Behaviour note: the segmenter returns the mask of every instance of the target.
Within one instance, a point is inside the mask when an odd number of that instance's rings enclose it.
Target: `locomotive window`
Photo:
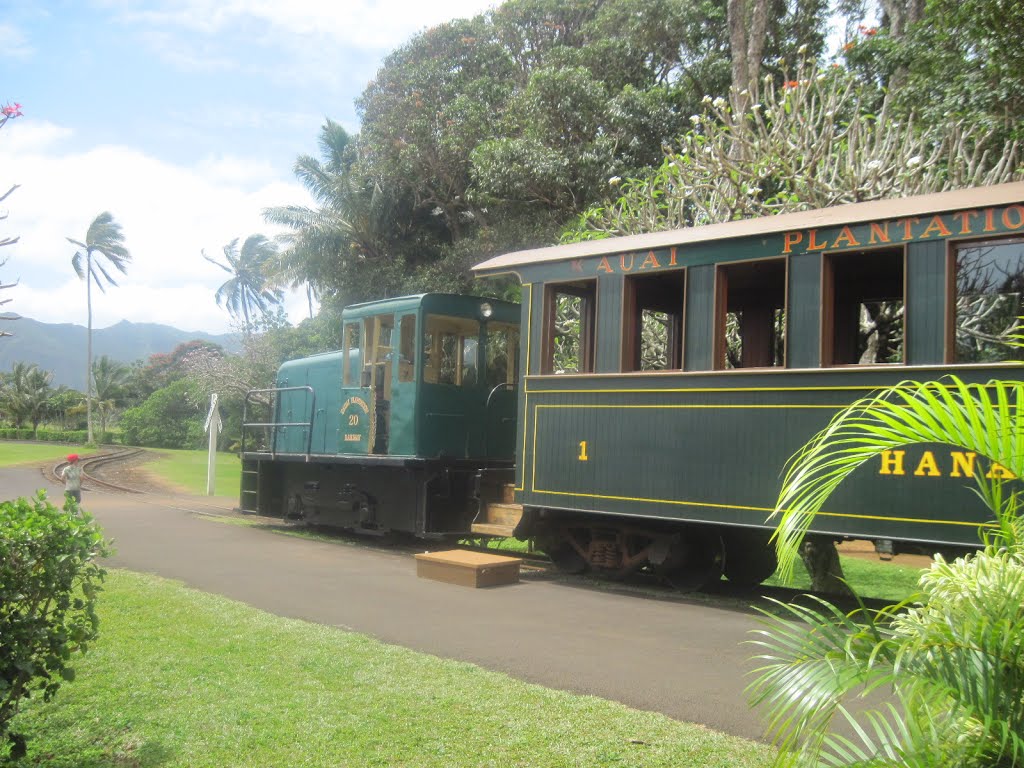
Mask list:
[[[594,365],[595,331],[596,281],[590,281],[548,285],[545,297],[545,324],[544,373],[573,373],[592,372]]]
[[[489,322],[486,327],[486,384],[490,388],[503,384],[515,385],[518,380],[519,346],[519,331],[517,325]]]
[[[415,315],[406,315],[400,319],[399,377],[399,382],[412,382],[414,378],[416,333],[416,320]]]
[[[344,371],[343,382],[345,386],[358,386],[359,378],[359,372],[361,368],[360,351],[360,327],[358,321],[345,324],[344,339]]]
[[[479,321],[473,319],[428,315],[424,337],[424,382],[461,386],[475,386],[478,382],[477,371],[478,367],[477,356],[478,352],[480,327]]]
[[[1024,241],[1017,239],[968,244],[957,248],[955,254],[955,361],[963,363],[996,362],[1021,359],[1021,351],[1009,344],[1015,335],[1021,333],[1020,318],[1024,311]]]
[[[767,259],[753,262],[718,265],[716,277],[715,368],[723,369],[783,366],[785,361],[786,318],[785,314],[786,282],[786,259]]]
[[[904,361],[904,261],[902,249],[885,250],[826,255],[824,262],[823,363],[828,365],[879,364],[898,364]]]
[[[626,277],[625,289],[623,371],[677,370],[682,368],[683,303],[685,294],[685,271],[676,271],[662,274]]]

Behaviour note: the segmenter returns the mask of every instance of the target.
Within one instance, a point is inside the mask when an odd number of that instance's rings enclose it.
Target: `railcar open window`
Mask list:
[[[962,363],[986,363],[1022,359],[1021,350],[1009,345],[1014,335],[1021,333],[1020,318],[1024,311],[1024,240],[1017,239],[962,244],[955,251],[955,308],[954,313],[955,361]]]
[[[682,366],[683,308],[685,293],[685,271],[678,271],[652,275],[627,276],[625,284],[625,301],[623,341],[623,371],[679,370]]]
[[[519,332],[518,325],[493,322],[488,322],[486,326],[486,383],[489,389],[504,383],[513,386],[517,383],[519,374]]]
[[[478,382],[478,357],[480,326],[479,321],[467,318],[427,315],[424,337],[424,382],[460,386],[475,386]]]
[[[360,325],[357,321],[345,324],[343,363],[344,371],[343,382],[345,386],[353,387],[359,385],[359,376],[361,368],[360,351]]]
[[[904,328],[905,292],[904,253],[902,248],[826,255],[824,262],[823,360],[824,365],[899,364],[904,361]]]
[[[594,368],[595,332],[596,280],[547,285],[545,297],[545,343],[543,372],[559,374],[592,372]]]
[[[399,381],[404,383],[413,381],[414,377],[416,337],[416,315],[406,315],[401,318],[400,323],[399,374]]]
[[[716,277],[715,367],[721,369],[750,368],[783,366],[785,361],[786,316],[785,312],[786,290],[786,259],[766,259],[757,261],[718,265]]]

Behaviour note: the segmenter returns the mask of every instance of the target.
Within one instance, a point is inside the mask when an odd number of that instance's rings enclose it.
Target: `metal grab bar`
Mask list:
[[[311,448],[314,418],[316,413],[315,402],[316,397],[314,389],[308,385],[303,386],[281,387],[262,389],[255,389],[247,391],[243,405],[241,454],[245,454],[246,431],[248,427],[270,428],[270,452],[272,456],[276,455],[276,432],[278,427],[301,426],[307,427],[306,454],[307,461],[311,453]],[[272,413],[276,416],[280,405],[278,394],[289,391],[305,391],[309,393],[309,420],[305,422],[248,422],[247,417],[251,396],[256,395],[270,393],[271,397],[269,405]]]

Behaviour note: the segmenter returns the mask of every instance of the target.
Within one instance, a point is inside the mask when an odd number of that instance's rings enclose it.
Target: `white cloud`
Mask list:
[[[120,287],[111,287],[106,294],[94,294],[94,325],[101,328],[123,319],[170,324],[185,330],[228,331],[230,316],[214,303],[214,292],[227,276],[202,258],[202,251],[218,256],[226,242],[255,233],[276,234],[260,217],[263,207],[309,201],[303,188],[277,180],[263,161],[224,155],[193,168],[170,165],[125,146],[99,146],[83,152],[60,151],[55,137],[66,135],[59,127],[42,125],[41,132],[52,138],[18,136],[39,127],[26,123],[0,143],[0,165],[4,177],[22,185],[6,202],[10,216],[3,226],[3,234],[20,236],[19,244],[5,249],[8,262],[3,268],[4,281],[20,278],[19,287],[11,291],[9,310],[46,322],[85,322],[85,287],[75,276],[69,263],[75,249],[65,238],[82,239],[93,217],[108,209],[122,226],[133,260],[126,275],[116,277]]]

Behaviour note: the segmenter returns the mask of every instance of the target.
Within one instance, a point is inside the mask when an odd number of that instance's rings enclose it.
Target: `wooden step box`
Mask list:
[[[463,550],[452,550],[439,552],[416,554],[417,576],[453,584],[477,588],[505,585],[518,582],[521,559],[517,558]]]

